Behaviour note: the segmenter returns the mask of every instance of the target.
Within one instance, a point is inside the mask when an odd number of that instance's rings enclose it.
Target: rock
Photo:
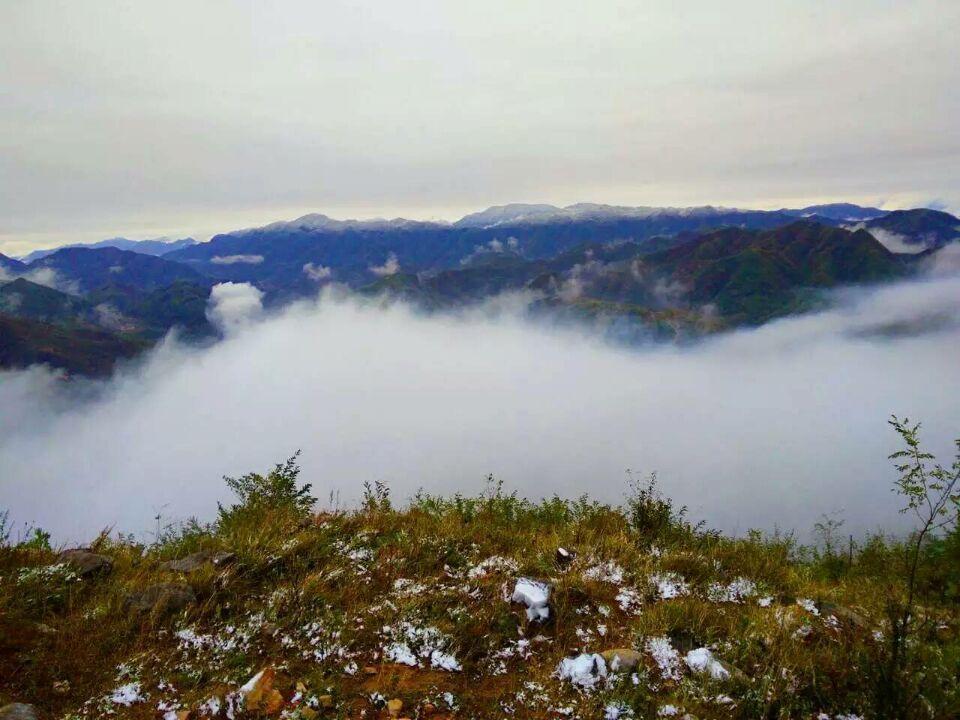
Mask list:
[[[740,669],[726,661],[718,658],[717,661],[724,670],[725,670],[729,677],[739,682],[744,682],[748,681],[747,675]]]
[[[106,556],[94,553],[89,548],[76,548],[62,551],[58,557],[58,562],[67,564],[82,577],[87,577],[111,572],[113,565],[112,559]]]
[[[54,681],[52,685],[53,692],[57,694],[68,694],[70,691],[70,684],[68,680],[62,680],[60,681]]]
[[[190,605],[196,602],[196,596],[190,585],[171,583],[160,583],[149,586],[141,592],[129,594],[126,599],[127,608],[139,613],[163,614],[180,612]]]
[[[828,602],[824,602],[819,605],[820,614],[825,617],[834,616],[840,623],[859,630],[865,631],[869,629],[870,625],[866,619],[862,616],[848,607],[837,605]]]
[[[631,671],[637,667],[642,661],[642,654],[635,650],[628,648],[615,648],[600,653],[608,665],[611,671]]]
[[[555,554],[555,561],[558,566],[562,568],[569,566],[576,558],[576,553],[563,547],[558,547]]]
[[[386,705],[388,712],[391,717],[398,717],[400,712],[403,707],[403,700],[395,698],[388,701]]]
[[[193,572],[209,565],[216,567],[221,567],[227,565],[235,560],[235,554],[231,552],[198,551],[182,558],[161,563],[162,568],[176,572],[185,573]]]
[[[38,716],[33,705],[21,703],[10,703],[0,708],[0,720],[38,720]]]
[[[243,707],[247,710],[266,715],[272,715],[277,713],[283,705],[283,697],[273,686],[276,671],[272,668],[265,668],[259,672],[244,685],[240,689],[239,693],[243,699]]]
[[[334,700],[332,695],[326,694],[318,697],[317,700],[321,708],[326,709],[330,709],[334,707]]]

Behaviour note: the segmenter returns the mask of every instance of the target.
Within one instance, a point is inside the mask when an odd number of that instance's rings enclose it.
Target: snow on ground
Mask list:
[[[478,579],[495,572],[507,574],[515,573],[519,570],[519,566],[517,562],[511,559],[500,556],[491,556],[468,570],[467,575],[468,579]]]
[[[584,653],[573,658],[564,658],[559,665],[555,674],[562,680],[567,680],[573,685],[589,691],[606,680],[607,674],[606,663],[601,655]]]
[[[756,585],[752,580],[743,577],[739,577],[728,584],[714,583],[709,587],[707,595],[708,599],[714,602],[728,602],[739,603],[755,595],[757,591]]]
[[[689,593],[689,587],[682,577],[675,573],[661,573],[652,575],[649,578],[650,583],[655,587],[660,598],[665,600],[680,597]]]
[[[679,680],[681,675],[680,656],[677,650],[673,647],[669,638],[663,636],[648,638],[646,648],[658,667],[662,678],[666,680]]]
[[[392,640],[383,648],[384,656],[390,661],[414,667],[420,667],[422,663],[428,663],[432,667],[452,672],[462,670],[461,666],[455,656],[448,651],[453,640],[435,627],[421,627],[405,621],[396,628],[385,626],[382,633]]]
[[[583,577],[588,580],[611,583],[619,585],[623,582],[625,573],[624,569],[611,560],[605,563],[593,565],[583,572]]]
[[[112,704],[128,707],[135,703],[144,702],[147,698],[142,689],[140,682],[133,681],[120,686],[114,689],[109,699]]]
[[[642,603],[642,596],[638,591],[632,588],[621,588],[618,593],[615,599],[620,607],[625,613],[632,614],[639,614]]]
[[[549,617],[549,609],[548,604],[551,590],[547,584],[527,578],[520,578],[516,582],[511,601],[523,604],[527,607],[527,616],[529,621],[546,621]]]
[[[689,651],[685,657],[685,661],[688,667],[694,672],[700,674],[705,674],[714,679],[720,680],[727,679],[730,674],[714,656],[708,648],[702,647]]]

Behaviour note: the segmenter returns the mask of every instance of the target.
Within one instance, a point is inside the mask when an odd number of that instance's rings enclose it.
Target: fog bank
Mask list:
[[[213,517],[217,501],[229,497],[220,476],[265,469],[302,448],[302,475],[324,502],[332,491],[346,504],[358,498],[363,481],[384,480],[401,500],[421,488],[433,492],[479,492],[489,472],[526,496],[587,494],[616,503],[625,494],[625,470],[659,472],[663,491],[711,526],[734,532],[779,526],[806,533],[821,514],[841,511],[851,532],[902,523],[890,485],[894,475],[886,458],[897,442],[885,421],[892,412],[924,420],[930,448],[946,456],[960,430],[960,279],[949,277],[840,294],[835,309],[730,334],[690,348],[625,349],[603,344],[583,332],[534,326],[515,313],[478,311],[460,316],[420,317],[401,305],[387,308],[327,297],[263,316],[257,294],[236,285],[217,290],[210,312],[227,334],[222,342],[200,350],[172,338],[107,383],[63,383],[43,368],[0,374],[0,509],[8,507],[13,523],[42,525],[62,541],[87,539],[105,526],[144,534],[160,513],[165,521]]]

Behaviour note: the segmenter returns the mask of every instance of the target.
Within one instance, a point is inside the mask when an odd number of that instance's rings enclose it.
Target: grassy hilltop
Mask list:
[[[682,511],[658,494],[654,482],[635,483],[622,507],[558,499],[534,503],[504,493],[496,484],[478,498],[417,496],[407,507],[395,508],[384,487],[370,487],[361,508],[318,513],[292,459],[266,474],[227,479],[238,498],[211,526],[192,523],[164,533],[151,545],[101,536],[86,550],[59,555],[42,532],[0,548],[0,702],[32,703],[37,717],[208,718],[658,718],[948,718],[960,716],[960,548],[953,495],[960,464],[941,470],[921,450],[913,427],[897,424],[905,443],[897,488],[918,520],[917,533],[900,541],[876,537],[851,546],[830,521],[819,527],[823,541],[816,549],[799,546],[790,535],[729,538],[687,522]],[[924,524],[929,501],[935,519]]]

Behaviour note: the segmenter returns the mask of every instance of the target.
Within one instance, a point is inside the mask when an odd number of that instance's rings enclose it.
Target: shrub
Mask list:
[[[222,527],[259,515],[266,511],[282,511],[300,517],[308,515],[316,500],[310,493],[312,485],[307,483],[301,487],[296,483],[301,470],[296,462],[300,450],[283,463],[278,463],[266,476],[252,472],[237,478],[224,476],[224,480],[240,501],[228,508],[218,505],[218,524]]]

